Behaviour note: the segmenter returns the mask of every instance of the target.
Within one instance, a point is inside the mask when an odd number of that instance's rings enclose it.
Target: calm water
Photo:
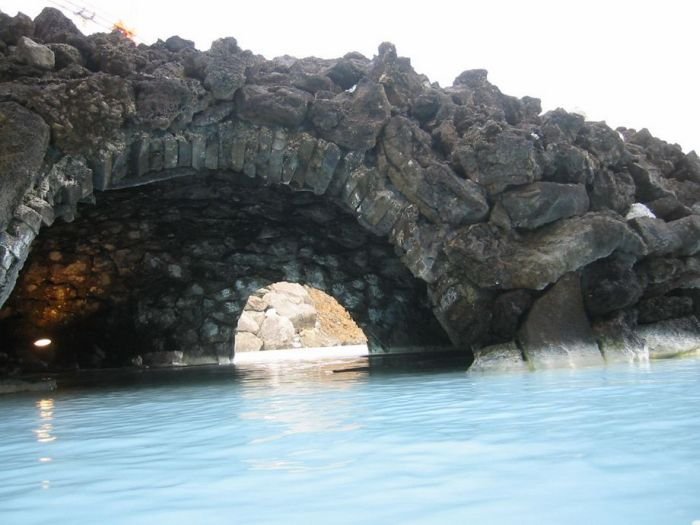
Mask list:
[[[51,395],[27,394],[0,397],[0,524],[176,523],[409,524],[413,523],[558,524],[689,524],[700,519],[700,359],[655,362],[645,368],[627,367],[476,377],[459,371],[331,373],[341,365],[290,365],[124,376],[116,387],[74,387]]]

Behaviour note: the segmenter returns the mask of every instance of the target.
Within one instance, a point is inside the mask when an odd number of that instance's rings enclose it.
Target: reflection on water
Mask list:
[[[54,417],[54,399],[42,399],[36,402],[36,406],[39,411],[39,427],[34,430],[35,436],[38,443],[48,444],[56,440],[56,436],[53,435],[54,427],[52,422]],[[51,481],[47,479],[42,479],[40,485],[41,489],[45,490],[51,487]],[[47,455],[43,455],[37,459],[41,463],[51,463],[52,457]],[[43,450],[42,453],[45,454],[49,451]]]
[[[46,443],[54,441],[57,438],[51,434],[54,428],[52,423],[53,417],[54,402],[53,399],[43,399],[35,403],[39,411],[40,426],[34,431],[37,437],[37,441],[41,443]]]
[[[0,524],[65,523],[271,523],[516,523],[523,524],[690,523],[699,518],[700,410],[700,361],[669,361],[646,366],[486,376],[466,375],[462,369],[437,372],[379,369],[365,360],[320,363],[264,364],[243,367],[161,372],[124,372],[111,377],[113,386],[96,387],[106,375],[80,375],[86,386],[60,389],[48,400],[31,393],[0,398]]]

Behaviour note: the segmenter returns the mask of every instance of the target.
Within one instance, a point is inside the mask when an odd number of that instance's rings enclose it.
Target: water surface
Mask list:
[[[503,375],[472,376],[460,370],[392,371],[385,368],[332,373],[348,364],[271,364],[194,372],[133,374],[111,377],[114,386],[96,387],[109,376],[86,376],[88,385],[70,387],[52,394],[24,394],[0,397],[0,524],[72,523],[185,523],[416,524],[431,523],[544,524],[689,524],[700,519],[700,360],[673,360],[639,366]]]

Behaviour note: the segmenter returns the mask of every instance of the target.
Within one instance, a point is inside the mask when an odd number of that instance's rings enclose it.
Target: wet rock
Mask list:
[[[649,358],[649,351],[645,341],[634,332],[636,323],[633,315],[628,312],[619,312],[609,319],[596,322],[593,326],[593,333],[606,362],[610,363],[619,362],[646,362]]]
[[[637,336],[645,340],[648,347],[651,358],[666,358],[700,352],[700,323],[694,315],[684,318],[668,320],[650,324],[640,325],[636,331]]]
[[[470,373],[493,372],[528,371],[529,367],[516,343],[511,341],[511,342],[484,347],[474,351],[474,361],[468,370]]]
[[[595,339],[583,306],[579,275],[571,273],[564,276],[540,298],[535,301],[519,333],[518,338],[529,365],[536,369],[558,367],[577,367],[602,364],[603,359]]]

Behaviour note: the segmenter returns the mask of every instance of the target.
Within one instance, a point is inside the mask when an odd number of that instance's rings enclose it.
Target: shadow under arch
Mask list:
[[[367,231],[350,213],[311,192],[293,191],[285,186],[267,186],[240,173],[212,171],[125,189],[97,193],[95,206],[84,206],[74,223],[57,223],[38,237],[12,296],[3,309],[0,336],[22,353],[39,334],[53,337],[56,363],[83,367],[120,366],[136,361],[146,364],[187,364],[228,363],[232,358],[235,325],[249,295],[260,287],[282,280],[310,285],[334,296],[366,333],[370,352],[380,353],[420,348],[450,347],[450,342],[431,311],[425,283],[411,275],[387,241]]]

